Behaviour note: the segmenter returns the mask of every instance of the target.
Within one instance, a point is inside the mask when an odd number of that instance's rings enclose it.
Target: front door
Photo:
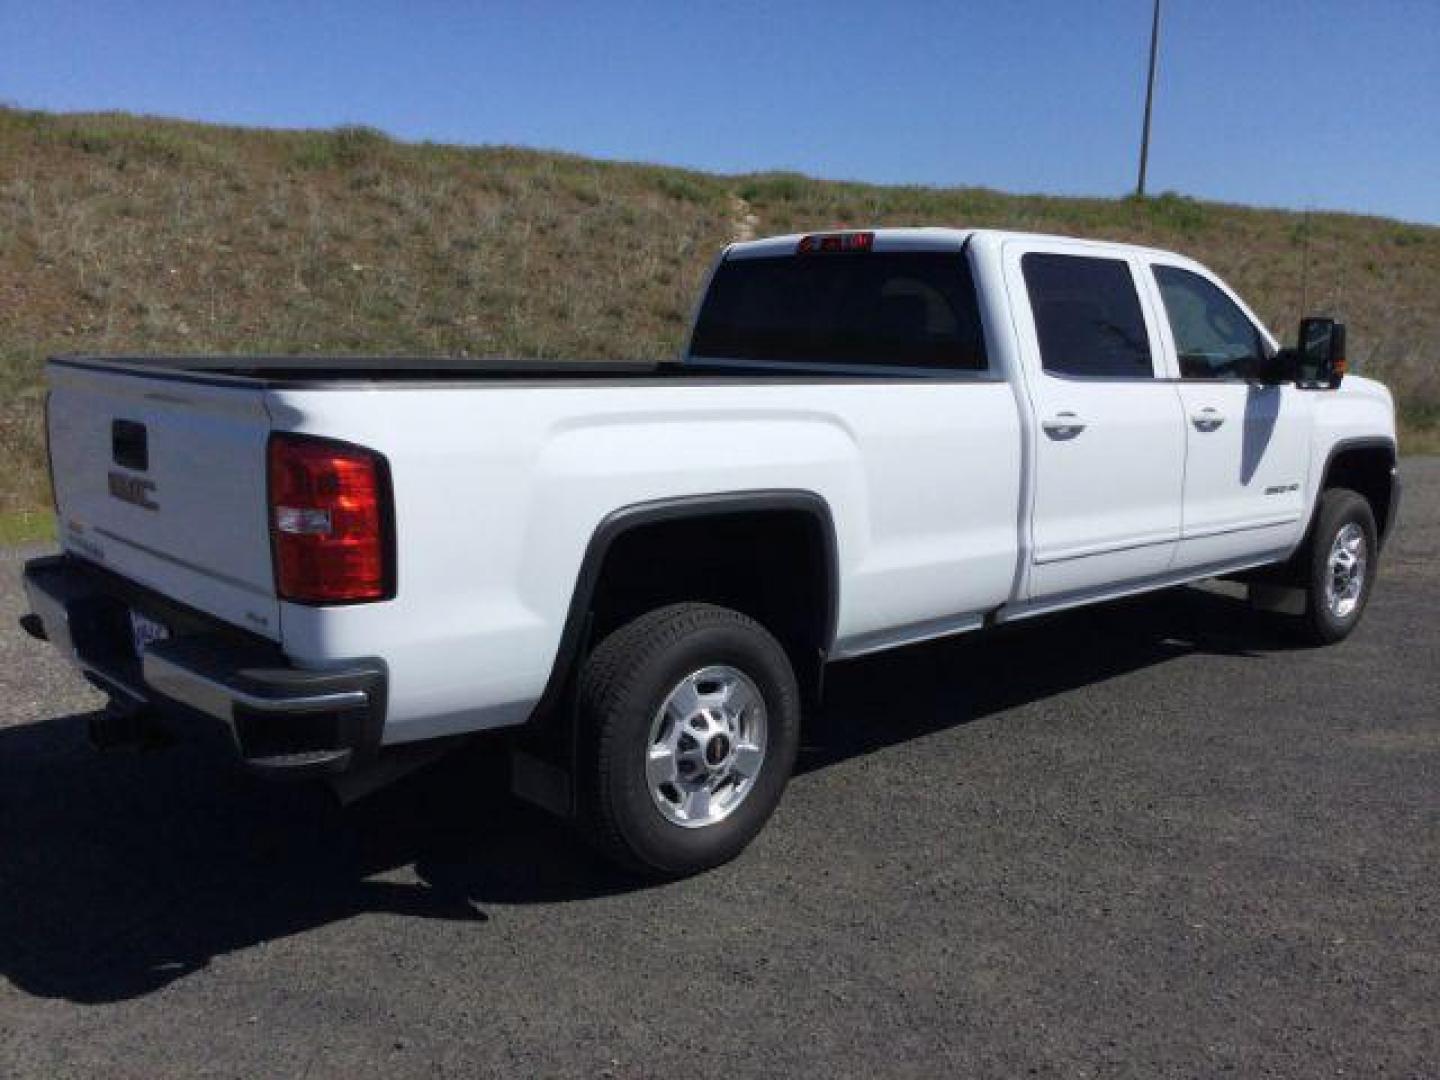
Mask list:
[[[1218,283],[1194,269],[1158,262],[1151,265],[1160,308],[1167,314],[1162,336],[1178,367],[1187,443],[1181,541],[1176,556],[1176,567],[1192,569],[1281,553],[1298,542],[1303,523],[1314,396],[1291,385],[1264,385],[1256,379],[1260,365],[1272,346],[1243,307]]]
[[[1034,431],[1034,468],[1027,598],[1032,601],[1060,600],[1168,573],[1180,532],[1185,446],[1184,423],[1174,385],[1157,377],[1162,373],[1160,344],[1145,316],[1137,286],[1138,260],[1079,245],[1014,243],[1006,246],[1006,278],[1016,316]]]

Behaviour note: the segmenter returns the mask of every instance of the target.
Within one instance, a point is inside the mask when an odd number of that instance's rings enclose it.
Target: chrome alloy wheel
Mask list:
[[[646,749],[645,769],[652,801],[669,822],[689,829],[715,824],[730,815],[750,793],[764,763],[767,726],[765,703],[756,684],[738,668],[716,664],[689,674],[672,689],[653,719]]]
[[[1347,523],[1337,532],[1327,560],[1327,574],[1325,582],[1325,601],[1330,612],[1335,618],[1344,619],[1353,614],[1360,602],[1365,582],[1367,561],[1365,535],[1361,526],[1352,521]]]

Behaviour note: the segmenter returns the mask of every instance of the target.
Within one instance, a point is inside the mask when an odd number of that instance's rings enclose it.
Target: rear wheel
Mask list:
[[[1335,488],[1323,492],[1314,530],[1302,569],[1306,575],[1306,612],[1300,619],[1300,629],[1305,638],[1315,644],[1329,644],[1345,639],[1358,624],[1369,598],[1377,567],[1377,530],[1371,506],[1360,494],[1347,489]]]
[[[716,866],[738,855],[764,825],[781,797],[798,749],[800,717],[799,691],[785,650],[760,624],[738,612],[705,604],[678,604],[652,611],[610,634],[592,654],[582,674],[579,690],[580,720],[584,734],[579,771],[582,825],[602,854],[631,869],[651,876],[678,877]]]

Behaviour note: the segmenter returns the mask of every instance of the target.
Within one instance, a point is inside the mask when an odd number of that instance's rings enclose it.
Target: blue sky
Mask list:
[[[84,4],[61,0],[0,0],[0,102],[63,111],[113,109],[274,127],[368,123],[403,138],[526,145],[729,172],[787,168],[825,177],[947,185],[983,185],[1018,192],[1117,195],[1134,187],[1151,0],[721,2],[350,2],[154,0]],[[1440,224],[1440,0],[1166,0],[1149,187],[1234,202],[1363,211]]]

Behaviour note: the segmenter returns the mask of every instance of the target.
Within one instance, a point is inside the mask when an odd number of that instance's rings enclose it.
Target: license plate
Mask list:
[[[169,628],[162,623],[132,609],[129,613],[134,651],[137,657],[141,656],[149,645],[157,641],[167,639],[170,635]]]

